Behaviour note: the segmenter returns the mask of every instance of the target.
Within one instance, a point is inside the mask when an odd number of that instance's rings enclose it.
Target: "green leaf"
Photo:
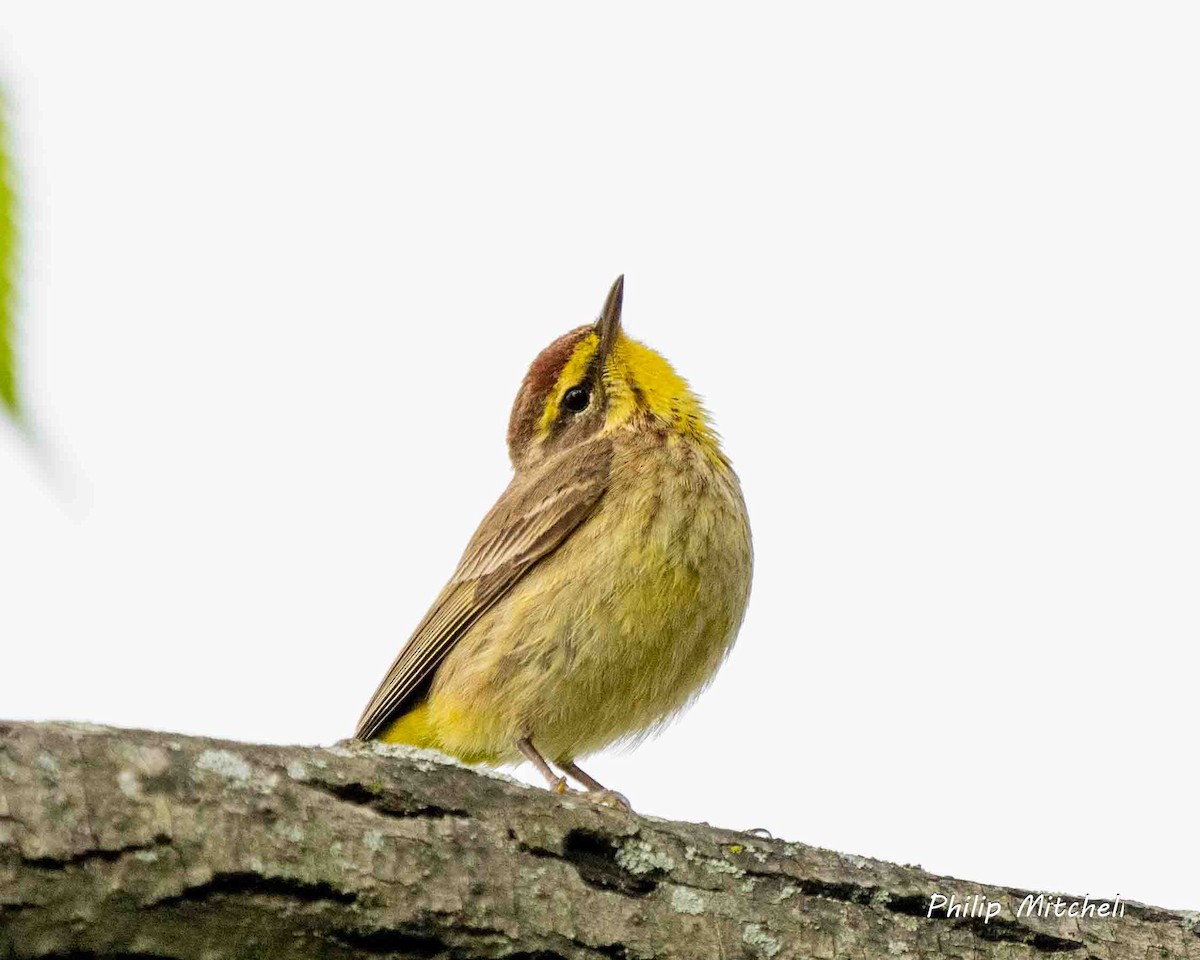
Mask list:
[[[13,292],[16,266],[15,255],[14,197],[11,185],[12,175],[7,153],[6,99],[0,91],[0,406],[15,420],[21,420],[21,414],[14,349]]]

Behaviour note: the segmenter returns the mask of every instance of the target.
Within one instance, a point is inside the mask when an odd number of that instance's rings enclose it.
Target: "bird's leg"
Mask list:
[[[516,744],[519,750],[538,770],[545,778],[551,791],[560,794],[568,793],[568,787],[566,777],[556,775],[554,771],[533,745],[530,739],[526,737],[518,740]]]
[[[574,761],[558,761],[557,764],[565,773],[584,785],[591,797],[600,803],[630,812],[632,811],[629,801],[621,794],[604,787],[600,782],[580,768]]]

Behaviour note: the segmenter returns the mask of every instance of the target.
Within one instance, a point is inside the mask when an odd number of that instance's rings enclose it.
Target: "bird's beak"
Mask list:
[[[602,359],[607,359],[620,333],[620,326],[623,298],[624,275],[620,275],[614,282],[607,296],[602,313],[596,324],[596,328],[599,338],[598,354]]]

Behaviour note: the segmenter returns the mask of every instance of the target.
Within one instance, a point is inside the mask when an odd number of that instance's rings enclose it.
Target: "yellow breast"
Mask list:
[[[685,706],[712,676],[735,638],[747,602],[751,575],[751,544],[745,509],[737,479],[723,457],[699,441],[672,430],[629,430],[617,436],[611,484],[596,512],[555,553],[537,565],[461,639],[439,669],[426,701],[391,728],[384,739],[438,747],[473,762],[516,761],[515,740],[528,735],[550,759],[571,760],[617,740],[644,737]]]

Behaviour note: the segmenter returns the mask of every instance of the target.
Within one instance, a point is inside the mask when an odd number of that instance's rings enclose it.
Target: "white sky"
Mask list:
[[[44,4],[6,3],[0,39],[23,207],[23,344],[29,400],[54,462],[47,475],[7,426],[0,429],[0,717],[81,719],[262,741],[329,742],[347,735],[388,663],[451,571],[468,536],[508,479],[503,435],[511,398],[529,360],[554,336],[594,316],[614,275],[627,273],[625,327],[666,354],[706,398],[744,482],[756,540],[756,580],[749,614],[733,657],[698,706],[654,743],[594,758],[589,769],[652,814],[745,828],[984,881],[1197,908],[1196,685],[1200,643],[1200,378],[1200,176],[1198,12],[1188,4],[820,4],[776,11],[446,5]]]

